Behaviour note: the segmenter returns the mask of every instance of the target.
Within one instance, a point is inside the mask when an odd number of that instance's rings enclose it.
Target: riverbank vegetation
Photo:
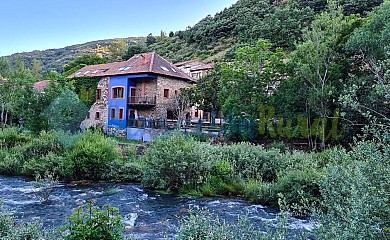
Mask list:
[[[136,156],[133,148],[121,149],[109,138],[96,131],[88,131],[84,133],[72,134],[53,132],[42,133],[37,137],[18,132],[14,129],[5,129],[0,131],[1,153],[3,159],[0,163],[0,174],[33,176],[38,173],[51,172],[65,180],[141,181],[145,187],[184,195],[244,197],[252,202],[279,207],[280,199],[283,199],[285,209],[299,217],[311,216],[320,223],[316,233],[319,239],[332,239],[336,236],[365,236],[372,239],[380,239],[388,236],[389,216],[388,199],[390,172],[390,151],[389,144],[381,138],[359,141],[349,151],[339,146],[319,152],[306,152],[274,148],[267,148],[249,143],[239,143],[228,145],[213,144],[198,141],[181,133],[161,137],[148,144],[142,156]]]
[[[50,126],[50,113],[46,112],[53,100],[69,89],[79,91],[82,102],[88,106],[94,98],[84,100],[87,86],[81,86],[80,80],[92,85],[97,79],[85,79],[66,82],[63,77],[54,73],[46,73],[47,78],[54,79],[43,94],[30,88],[39,76],[39,66],[26,70],[20,58],[12,68],[4,58],[0,58],[0,97],[2,129],[0,133],[0,174],[34,176],[49,173],[64,181],[136,181],[151,189],[185,195],[243,197],[252,202],[279,207],[282,199],[287,210],[299,217],[312,217],[317,224],[312,236],[319,239],[388,239],[390,235],[390,130],[390,90],[389,29],[390,1],[374,1],[370,4],[363,0],[356,4],[351,1],[270,1],[246,1],[238,1],[238,5],[250,3],[255,7],[234,12],[225,11],[214,18],[207,18],[187,31],[155,39],[149,38],[148,48],[153,50],[164,44],[176,54],[188,52],[188,56],[177,56],[179,60],[194,55],[196,51],[177,50],[176,43],[185,42],[185,47],[198,46],[200,55],[218,49],[218,42],[226,43],[226,59],[215,64],[215,69],[189,92],[201,109],[214,113],[220,110],[225,118],[224,134],[230,140],[219,144],[212,144],[181,133],[159,137],[148,143],[142,156],[137,156],[132,148],[119,148],[117,139],[107,137],[98,131],[88,130],[82,133],[77,133],[78,123],[70,128],[72,134]],[[218,224],[219,219],[205,217],[200,214],[188,217],[179,235],[188,236],[194,231],[212,228],[211,239],[226,235],[230,225]],[[312,151],[299,151],[287,148],[282,142],[292,139],[304,142]],[[69,99],[77,109],[80,103],[76,94],[70,92]],[[266,147],[256,143],[263,139],[277,142]],[[21,119],[25,120],[20,129],[8,128]],[[271,21],[267,19],[281,19],[282,15],[293,21]],[[64,121],[60,124],[67,127],[71,121]],[[90,63],[97,63],[100,59],[92,58]],[[59,106],[69,106],[65,100]],[[7,224],[13,218],[4,218]],[[206,237],[201,230],[199,238]],[[62,121],[61,115],[55,121]],[[63,116],[65,120],[74,118]]]

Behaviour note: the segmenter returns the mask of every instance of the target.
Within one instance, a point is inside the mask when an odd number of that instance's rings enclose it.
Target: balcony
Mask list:
[[[143,97],[137,96],[132,96],[128,98],[128,105],[133,106],[155,106],[156,104],[156,96],[151,97],[147,96]]]

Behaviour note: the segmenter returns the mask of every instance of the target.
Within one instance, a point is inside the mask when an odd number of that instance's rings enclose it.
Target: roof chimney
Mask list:
[[[147,64],[148,62],[146,56],[143,54],[141,54],[142,60],[143,60],[143,64]]]

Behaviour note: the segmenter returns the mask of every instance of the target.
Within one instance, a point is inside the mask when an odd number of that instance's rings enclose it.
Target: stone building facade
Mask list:
[[[174,65],[153,52],[136,55],[127,61],[87,66],[70,75],[68,78],[87,76],[101,77],[97,87],[97,100],[92,106],[89,112],[89,118],[85,119],[82,124],[82,128],[93,127],[101,127],[109,130],[112,129],[119,130],[122,135],[126,135],[125,130],[134,126],[134,120],[141,119],[150,119],[155,120],[171,118],[172,114],[176,108],[175,103],[175,95],[179,93],[181,89],[193,86],[195,80],[191,77],[187,75]]]
[[[81,124],[81,129],[85,129],[90,127],[103,128],[105,127],[105,123],[107,122],[108,110],[108,104],[109,98],[108,100],[109,84],[109,78],[107,77],[103,77],[98,83],[96,93],[96,101],[91,107],[86,118]]]

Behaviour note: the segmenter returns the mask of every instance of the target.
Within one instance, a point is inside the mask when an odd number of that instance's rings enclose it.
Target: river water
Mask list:
[[[64,224],[64,219],[72,214],[72,210],[92,199],[96,201],[98,205],[108,204],[119,209],[120,213],[124,218],[123,222],[127,227],[126,233],[135,235],[142,239],[158,239],[166,237],[174,237],[180,218],[186,215],[189,208],[206,208],[211,212],[216,214],[221,218],[227,221],[234,222],[238,217],[247,215],[252,223],[257,226],[261,226],[265,223],[275,227],[277,218],[280,214],[277,210],[259,205],[255,205],[239,199],[214,198],[176,197],[178,196],[159,194],[145,189],[139,184],[96,183],[91,185],[59,184],[54,188],[47,203],[41,203],[38,196],[40,189],[34,188],[32,181],[25,178],[0,176],[0,197],[6,210],[14,211],[20,221],[40,220],[46,228],[57,227]],[[311,221],[291,218],[286,227],[292,232],[304,231],[309,233],[313,226]]]

